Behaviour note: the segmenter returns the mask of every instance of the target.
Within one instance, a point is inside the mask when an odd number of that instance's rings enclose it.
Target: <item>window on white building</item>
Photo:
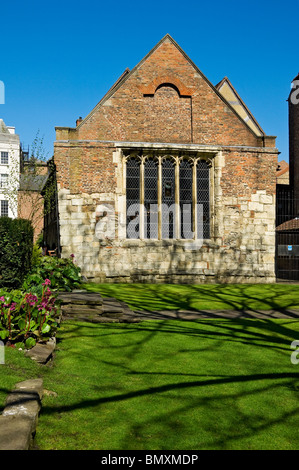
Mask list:
[[[8,175],[9,174],[1,174],[0,177],[0,188],[2,188],[7,187]]]
[[[2,151],[1,154],[1,160],[0,160],[2,165],[8,165],[9,161],[8,152],[6,152]]]
[[[1,217],[8,216],[8,201],[6,200],[1,200],[1,211],[0,215]]]

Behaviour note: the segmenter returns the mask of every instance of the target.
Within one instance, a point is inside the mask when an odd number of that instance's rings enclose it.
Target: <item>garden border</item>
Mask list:
[[[39,378],[37,379],[32,379],[17,383],[15,387],[7,397],[5,407],[0,418],[0,450],[29,450],[33,444],[35,434],[39,415],[41,408],[41,402],[44,394],[43,383],[43,379]]]

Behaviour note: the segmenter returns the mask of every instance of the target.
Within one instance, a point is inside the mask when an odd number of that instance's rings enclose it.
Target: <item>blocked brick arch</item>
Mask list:
[[[278,150],[273,136],[266,135],[230,83],[230,92],[239,99],[237,107],[225,93],[223,83],[214,86],[174,40],[167,34],[130,72],[128,68],[86,117],[77,121],[76,127],[57,127],[54,148],[54,158],[57,174],[61,250],[64,258],[74,253],[84,275],[89,279],[111,282],[257,282],[271,282],[275,280],[275,206],[276,174]],[[190,206],[190,225],[185,231],[185,222],[182,218],[185,202]],[[198,243],[200,231],[199,222],[202,216],[204,225],[202,243]],[[132,210],[130,201],[137,205]]]
[[[144,100],[144,140],[151,138],[158,142],[191,142],[192,137],[191,132],[191,102],[190,97],[182,97],[179,92],[178,88],[173,83],[161,83],[156,89],[154,95],[147,94]],[[163,130],[161,133],[161,125],[163,123]]]
[[[180,96],[188,97],[192,96],[194,91],[186,86],[181,80],[172,75],[160,75],[154,79],[151,83],[146,86],[144,85],[139,86],[140,91],[145,95],[154,95],[156,91],[159,87],[164,86],[168,84],[173,87],[177,89]]]

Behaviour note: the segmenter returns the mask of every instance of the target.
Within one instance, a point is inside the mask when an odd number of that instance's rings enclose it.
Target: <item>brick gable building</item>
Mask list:
[[[54,160],[57,180],[61,254],[64,258],[74,253],[84,275],[90,279],[106,281],[184,282],[235,281],[266,282],[275,280],[274,264],[275,248],[275,194],[277,159],[278,151],[275,146],[275,137],[265,134],[227,79],[214,87],[170,36],[166,35],[132,71],[126,71],[84,120],[79,119],[75,128],[57,127],[54,148]]]

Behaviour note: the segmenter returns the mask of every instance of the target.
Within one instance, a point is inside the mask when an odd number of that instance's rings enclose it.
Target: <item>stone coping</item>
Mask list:
[[[14,390],[7,396],[5,407],[0,418],[0,450],[28,450],[31,448],[36,430],[39,414],[41,407],[41,401],[44,393],[43,386],[43,380],[39,378],[37,379],[32,379],[17,383]]]
[[[30,358],[41,364],[45,364],[52,358],[56,345],[56,339],[57,338],[53,337],[45,343],[38,343],[32,348],[26,351],[25,350],[25,355]]]

